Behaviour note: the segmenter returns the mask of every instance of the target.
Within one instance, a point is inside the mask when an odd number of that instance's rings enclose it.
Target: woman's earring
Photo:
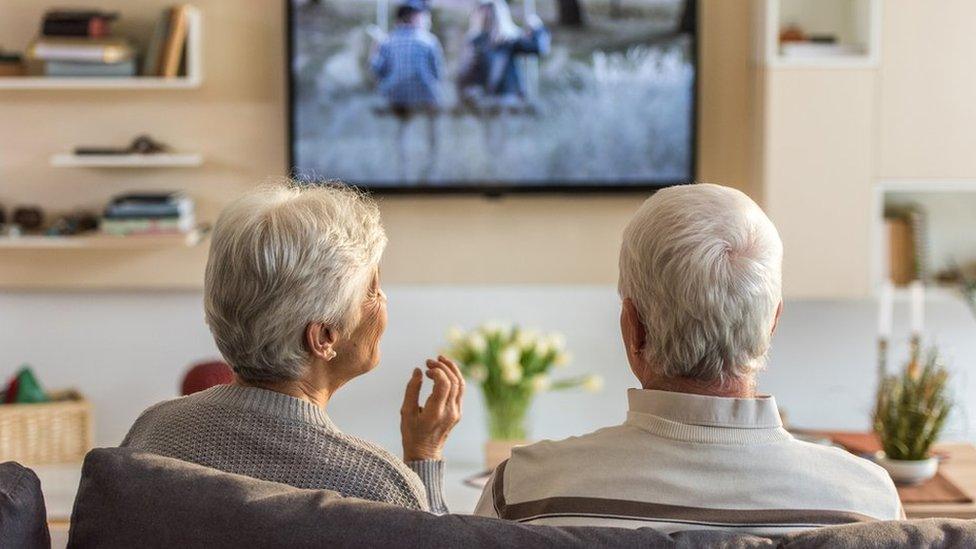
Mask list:
[[[337,352],[333,349],[329,349],[328,351],[326,360],[329,361],[336,357],[337,356]]]

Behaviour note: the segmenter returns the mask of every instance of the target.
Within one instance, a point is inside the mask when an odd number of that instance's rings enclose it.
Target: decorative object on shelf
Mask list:
[[[21,368],[11,379],[5,387],[3,401],[4,404],[26,404],[46,402],[50,400],[48,396],[41,387],[34,374],[30,366],[25,364]]]
[[[802,28],[794,22],[786,25],[780,30],[779,37],[779,43],[781,44],[796,42],[802,42],[806,40],[806,35]]]
[[[875,457],[878,464],[885,468],[896,483],[917,483],[929,479],[937,473],[938,459],[930,454],[931,447],[937,439],[952,408],[952,404],[947,393],[948,372],[942,364],[937,351],[933,348],[924,358],[918,346],[913,344],[911,358],[902,372],[885,378],[878,389],[873,419],[874,429],[880,440],[883,450]]]
[[[96,215],[90,212],[80,211],[62,215],[57,218],[51,226],[46,229],[45,234],[48,236],[73,236],[98,229],[98,219]]]
[[[442,352],[459,363],[465,376],[480,385],[487,409],[490,442],[486,443],[486,465],[491,469],[509,456],[512,448],[527,442],[528,434],[526,422],[528,411],[534,397],[541,392],[581,387],[591,391],[599,391],[602,387],[602,378],[593,374],[557,380],[552,380],[549,374],[552,369],[566,364],[571,358],[565,348],[564,337],[556,333],[541,335],[534,331],[495,322],[490,322],[468,332],[456,327],[448,332],[449,348]]]
[[[190,367],[183,379],[181,385],[181,395],[185,396],[211,388],[218,385],[224,385],[232,383],[234,379],[234,375],[232,370],[229,365],[224,362],[215,360],[198,363]]]
[[[160,192],[158,193],[134,193],[122,195],[113,198],[105,210],[101,225],[102,233],[125,236],[152,234],[177,234],[191,232],[196,226],[194,208],[194,201],[180,192]]]
[[[973,314],[976,315],[976,277],[971,275],[971,268],[968,272],[956,264],[951,264],[946,270],[938,274],[937,278],[940,283],[956,287]]]
[[[892,332],[894,288],[892,280],[885,280],[880,287],[878,317],[878,386],[880,387],[883,381],[887,376],[887,351]],[[925,287],[921,280],[915,280],[909,283],[911,312],[910,356],[916,356],[919,351],[924,328],[925,310]]]
[[[19,206],[13,210],[11,221],[25,231],[31,232],[41,230],[44,222],[44,215],[43,211],[40,207],[32,206]]]
[[[107,12],[95,10],[52,10],[45,13],[42,22],[41,35],[49,37],[74,37],[103,38],[109,35],[111,23],[118,18],[118,12]]]
[[[47,392],[45,402],[0,404],[0,462],[11,460],[32,466],[50,464],[78,464],[92,447],[93,435],[93,416],[91,404],[75,390]]]
[[[927,224],[925,212],[921,206],[912,203],[912,205],[890,206],[885,209],[884,216],[888,249],[889,275],[896,285],[903,286],[914,280],[928,281],[929,277]]]
[[[118,155],[141,154],[154,154],[166,152],[170,150],[169,146],[158,141],[147,135],[138,135],[127,147],[101,147],[81,146],[74,148],[74,154],[81,156],[90,155]]]
[[[4,50],[0,49],[0,77],[16,77],[23,76],[26,72],[22,57],[21,55],[2,51]]]

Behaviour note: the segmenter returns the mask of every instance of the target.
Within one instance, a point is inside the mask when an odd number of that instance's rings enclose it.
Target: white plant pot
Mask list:
[[[875,457],[875,461],[888,472],[894,482],[898,484],[919,484],[934,477],[938,470],[939,461],[934,456],[923,460],[899,460],[887,458],[884,452],[878,452]]]

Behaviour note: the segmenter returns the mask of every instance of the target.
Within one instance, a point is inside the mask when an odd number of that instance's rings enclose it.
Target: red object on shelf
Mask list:
[[[233,382],[234,378],[233,372],[229,365],[221,361],[208,361],[193,365],[187,372],[183,379],[181,387],[181,394],[185,396],[208,389],[215,386],[220,385],[229,384]]]
[[[6,388],[4,400],[4,404],[10,404],[15,403],[19,387],[19,377],[15,375]]]

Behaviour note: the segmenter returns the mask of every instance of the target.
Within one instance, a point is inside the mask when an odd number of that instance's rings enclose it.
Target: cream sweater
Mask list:
[[[497,469],[478,505],[476,514],[535,524],[560,525],[602,525],[634,528],[648,526],[668,532],[686,529],[729,529],[761,535],[775,535],[832,524],[901,518],[903,514],[895,487],[883,469],[846,451],[795,440],[782,426],[773,397],[753,399],[720,398],[660,391],[630,390],[628,418],[624,424],[556,442],[548,441],[515,449],[510,460]]]

